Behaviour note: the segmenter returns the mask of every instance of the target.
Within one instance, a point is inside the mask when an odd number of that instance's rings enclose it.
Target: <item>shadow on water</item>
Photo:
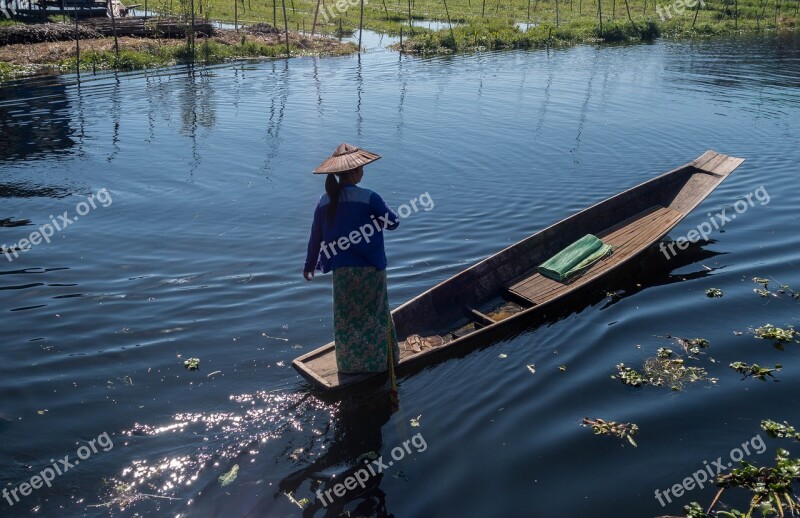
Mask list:
[[[391,516],[386,507],[385,495],[380,486],[384,473],[377,473],[366,481],[364,485],[346,493],[344,497],[338,499],[332,491],[336,485],[365,467],[365,463],[373,459],[364,457],[372,452],[380,452],[384,446],[382,427],[389,422],[392,412],[388,390],[365,391],[343,398],[335,395],[320,395],[319,397],[332,401],[339,400],[339,409],[330,444],[326,452],[310,464],[291,473],[282,479],[279,485],[279,492],[273,498],[280,498],[282,494],[293,494],[304,488],[303,494],[320,492],[326,499],[327,508],[319,499],[310,499],[314,502],[304,510],[303,516],[312,516],[325,509],[323,516],[339,516],[343,513],[353,516]],[[263,508],[269,508],[268,496],[264,502],[245,516],[264,516]]]

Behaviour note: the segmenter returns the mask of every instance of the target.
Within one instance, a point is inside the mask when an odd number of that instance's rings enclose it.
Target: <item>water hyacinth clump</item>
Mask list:
[[[761,423],[761,428],[766,431],[769,437],[774,438],[788,438],[800,441],[800,433],[795,428],[785,421],[783,424],[770,420],[763,420]]]
[[[785,329],[776,327],[771,324],[765,324],[765,325],[754,330],[755,336],[760,339],[773,340],[779,343],[786,343],[791,342],[796,338],[800,336],[800,333],[791,326],[787,326]]]
[[[792,484],[800,480],[800,459],[791,457],[790,452],[781,448],[777,451],[775,467],[757,466],[745,461],[739,461],[740,467],[732,469],[730,473],[717,476],[716,484],[721,488],[707,511],[696,501],[684,507],[686,518],[707,518],[711,516],[730,518],[751,518],[757,509],[762,517],[797,516],[800,511],[800,501],[794,491]],[[752,493],[748,509],[744,511],[732,508],[714,511],[714,507],[718,504],[724,491],[733,488],[743,489]],[[763,420],[760,427],[772,438],[789,438],[800,440],[799,435],[789,423],[780,424],[771,420]]]

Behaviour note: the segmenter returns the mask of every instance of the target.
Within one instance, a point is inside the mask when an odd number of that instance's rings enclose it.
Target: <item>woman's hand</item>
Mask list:
[[[310,271],[312,272],[304,272],[303,275],[306,281],[311,281],[314,276],[314,271]]]

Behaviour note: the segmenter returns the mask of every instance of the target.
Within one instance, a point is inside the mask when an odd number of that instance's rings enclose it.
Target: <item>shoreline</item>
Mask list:
[[[676,24],[666,27],[651,20],[642,23],[614,21],[606,24],[602,32],[596,27],[554,27],[544,23],[524,30],[517,25],[497,20],[471,22],[437,30],[416,28],[415,33],[403,41],[387,45],[387,49],[410,55],[464,54],[490,50],[516,50],[627,43],[646,43],[661,38],[678,41],[721,36],[798,30],[791,18],[782,27],[756,27],[743,21],[738,29],[727,26],[727,21],[711,29],[707,23],[691,29]],[[238,30],[217,28],[211,36],[197,37],[193,56],[187,39],[175,39],[123,36],[119,37],[119,57],[114,52],[114,38],[108,37],[81,39],[80,72],[95,72],[99,70],[127,71],[159,68],[187,64],[208,65],[240,60],[256,60],[286,58],[286,44],[283,32],[249,31],[246,25]],[[49,42],[19,43],[0,46],[0,83],[37,75],[67,74],[76,72],[75,40]],[[357,44],[323,34],[313,36],[289,30],[290,57],[315,55],[324,57],[350,55],[358,52]]]
[[[216,29],[211,36],[195,38],[194,55],[191,46],[185,38],[177,39],[123,36],[118,37],[119,56],[116,55],[114,37],[89,38],[80,40],[80,72],[94,72],[100,70],[128,71],[159,68],[194,63],[200,65],[220,64],[227,61],[286,58],[286,42],[284,33],[249,32],[241,30]],[[61,41],[44,41],[32,43],[17,43],[0,46],[0,83],[37,75],[76,73],[76,46],[74,40]],[[347,55],[357,52],[356,45],[324,36],[310,37],[290,30],[289,35],[290,57]]]

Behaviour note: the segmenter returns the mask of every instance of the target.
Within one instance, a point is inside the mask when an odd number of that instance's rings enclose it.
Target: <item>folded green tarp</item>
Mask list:
[[[543,275],[554,280],[565,282],[589,267],[612,252],[612,246],[604,244],[601,240],[591,234],[587,234],[552,257],[538,267],[538,271]]]

